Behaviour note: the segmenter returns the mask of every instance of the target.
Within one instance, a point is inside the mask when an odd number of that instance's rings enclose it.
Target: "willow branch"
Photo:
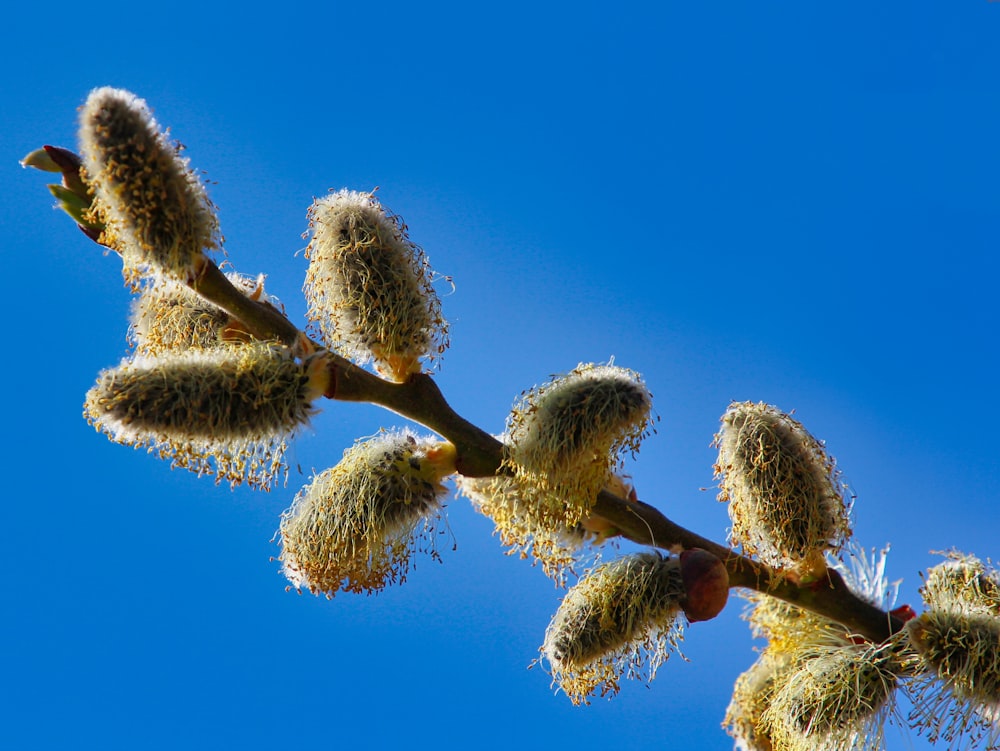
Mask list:
[[[678,548],[702,548],[716,555],[726,565],[731,587],[742,587],[771,595],[842,624],[850,632],[880,643],[904,626],[900,620],[854,595],[837,572],[829,569],[819,581],[805,587],[776,574],[769,567],[677,525],[647,503],[625,500],[605,490],[597,496],[593,512],[610,522],[625,539],[666,550]],[[467,477],[488,477],[502,472],[503,446],[498,440],[453,411],[431,376],[418,373],[402,384],[388,381],[363,369],[335,353],[327,353],[331,384],[326,396],[336,400],[375,403],[436,432],[457,447],[456,469]],[[252,299],[235,287],[213,262],[207,261],[190,284],[192,289],[242,323],[255,337],[265,340],[277,340],[305,354],[321,349],[274,307]]]

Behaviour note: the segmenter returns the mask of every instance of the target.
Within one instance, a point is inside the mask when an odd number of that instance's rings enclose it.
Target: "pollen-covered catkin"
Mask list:
[[[931,568],[927,571],[921,593],[924,602],[932,608],[1000,616],[1000,579],[995,571],[976,557],[955,552],[948,554],[947,560]]]
[[[403,221],[386,211],[373,194],[343,190],[315,201],[309,211],[311,238],[305,254],[309,262],[304,290],[309,307],[308,316],[318,327],[327,344],[360,364],[374,360],[377,371],[397,381],[405,381],[412,373],[419,372],[421,358],[435,359],[447,346],[447,325],[442,316],[439,299],[433,288],[433,275],[423,250],[409,240]]]
[[[665,558],[656,553],[641,553],[627,556],[597,567],[570,589],[549,625],[541,652],[551,667],[554,681],[577,705],[600,688],[601,695],[618,692],[621,675],[640,675],[645,667],[649,680],[681,637],[677,621],[684,592],[680,564],[677,558]]]
[[[243,481],[267,487],[280,471],[285,443],[295,430],[306,423],[313,410],[309,404],[325,392],[328,378],[322,354],[298,363],[288,348],[270,343],[257,343],[155,357],[139,357],[103,372],[87,395],[84,414],[91,423],[117,443],[146,448],[178,466],[236,484]]]
[[[280,527],[283,570],[293,587],[332,597],[339,591],[374,593],[395,582],[405,580],[411,554],[426,544],[433,552],[433,538],[419,535],[421,523],[428,534],[431,530],[430,522],[439,514],[446,490],[440,481],[454,472],[455,446],[427,438],[418,438],[408,431],[398,431],[360,442],[345,452],[342,462],[316,476],[297,496],[291,508],[283,514]]]
[[[773,751],[774,747],[767,724],[762,719],[771,703],[771,698],[783,672],[787,671],[792,659],[787,655],[765,650],[751,668],[741,674],[735,683],[732,698],[727,710],[723,725],[734,740],[737,751]]]
[[[624,451],[636,452],[642,439],[650,432],[652,397],[639,375],[633,371],[612,365],[581,364],[575,369],[525,393],[510,414],[504,440],[507,448],[505,462],[519,484],[522,494],[532,493],[539,522],[554,529],[579,523],[593,504],[597,494],[609,483]]]
[[[761,725],[766,728],[775,748],[785,751],[849,751],[865,741],[879,748],[886,715],[892,711],[891,701],[902,669],[891,646],[846,644],[842,646],[818,647],[794,658],[793,666],[777,675],[769,706],[761,718]]]
[[[930,609],[907,623],[908,640],[915,648],[922,662],[940,678],[957,698],[995,706],[1000,704],[1000,617],[990,614]]]
[[[226,312],[204,299],[185,284],[163,277],[143,286],[133,305],[130,338],[138,355],[155,356],[168,352],[213,348],[227,342],[248,341],[253,337]],[[264,291],[262,278],[253,278],[231,273],[226,275],[238,290],[252,299],[274,304]]]
[[[847,507],[834,462],[822,445],[795,420],[768,404],[732,403],[722,419],[722,428],[715,441],[719,451],[715,474],[721,478],[719,500],[728,501],[732,523],[731,542],[772,566],[795,569],[803,578],[825,570],[824,553],[840,546],[850,533]]]
[[[126,279],[133,282],[151,272],[185,280],[193,278],[204,259],[202,251],[219,247],[221,242],[215,212],[202,183],[157,124],[145,102],[128,91],[105,87],[92,91],[81,111],[80,142],[86,171],[95,189],[97,209],[106,226],[102,242],[122,252]]]
[[[955,748],[964,742],[970,747],[1000,748],[1000,620],[998,616],[976,608],[955,607],[950,609],[930,609],[906,623],[904,634],[913,653],[917,676],[908,690],[914,697],[914,710],[911,716],[912,723],[933,742],[943,739]]]

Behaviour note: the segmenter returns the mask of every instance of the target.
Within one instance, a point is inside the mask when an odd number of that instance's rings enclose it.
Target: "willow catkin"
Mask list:
[[[721,478],[719,500],[728,501],[732,524],[731,541],[770,565],[797,569],[804,574],[825,569],[824,551],[838,548],[850,533],[847,507],[834,462],[822,445],[795,420],[770,405],[745,402],[732,404],[722,419],[722,428],[715,441],[719,451],[715,474]]]
[[[892,701],[902,669],[892,646],[846,644],[842,646],[817,647],[793,658],[792,666],[777,674],[768,707],[759,721],[776,748],[785,751],[850,751],[864,742],[878,748],[887,715],[892,712]]]
[[[174,465],[236,484],[244,481],[266,488],[280,472],[286,442],[297,428],[307,423],[312,412],[311,403],[327,389],[327,370],[320,354],[303,363],[296,360],[288,348],[270,343],[255,343],[155,357],[138,357],[101,373],[95,386],[87,393],[84,414],[93,425],[117,443],[145,448],[163,458],[171,459]]]
[[[293,587],[332,597],[339,591],[372,593],[406,577],[411,554],[427,541],[433,549],[433,541],[419,535],[422,522],[428,532],[431,520],[440,512],[446,491],[441,479],[454,472],[455,447],[429,438],[418,438],[408,431],[398,431],[360,442],[344,453],[342,461],[316,476],[297,496],[292,506],[283,514],[280,527],[283,570]]]
[[[773,694],[784,672],[788,670],[792,660],[789,656],[768,649],[763,652],[752,666],[738,677],[735,683],[731,700],[728,706],[723,725],[734,741],[735,748],[739,751],[774,751],[770,728],[764,720],[764,715],[771,703]]]
[[[194,278],[204,260],[203,251],[219,247],[221,243],[216,215],[202,183],[157,124],[145,102],[128,91],[104,86],[92,91],[81,111],[79,133],[82,155],[88,178],[95,190],[97,212],[106,225],[102,242],[122,252],[125,277],[133,283],[142,276],[152,273],[187,280]]]
[[[160,278],[143,287],[133,305],[130,329],[130,337],[137,355],[155,356],[170,352],[180,352],[190,349],[207,349],[231,342],[250,341],[252,337],[243,326],[226,312],[206,300],[185,284],[168,278]],[[274,307],[276,301],[263,291],[263,277],[253,278],[229,272],[227,277],[240,292],[252,299],[262,301]]]
[[[924,583],[920,591],[923,600],[930,607],[936,609],[1000,616],[1000,578],[995,570],[974,556],[954,552],[947,555],[947,560],[929,569],[924,578]]]
[[[552,669],[554,681],[576,705],[587,701],[587,697],[599,689],[602,695],[617,693],[621,676],[643,674],[650,679],[680,638],[677,622],[684,593],[680,563],[677,558],[665,558],[656,553],[641,553],[627,556],[597,567],[570,589],[548,626],[541,651]]]
[[[434,359],[447,348],[447,325],[441,313],[440,303],[432,284],[433,274],[424,252],[408,238],[405,226],[399,218],[386,211],[373,194],[343,190],[315,201],[309,211],[311,236],[305,255],[309,261],[304,290],[309,307],[308,316],[319,328],[327,344],[360,364],[374,361],[378,370],[397,381],[404,381],[411,373],[419,372],[421,358]]]
[[[591,508],[597,495],[610,481],[624,451],[636,452],[642,439],[650,432],[652,397],[639,375],[633,371],[612,365],[581,364],[575,369],[523,394],[509,416],[504,441],[507,449],[505,462],[520,486],[520,493],[530,494],[539,522],[554,529],[579,523]]]
[[[922,592],[929,609],[907,623],[903,633],[914,656],[913,660],[917,675],[910,687],[914,707],[911,722],[933,742],[942,739],[955,746],[963,742],[992,749],[1000,747],[1000,612],[996,609],[995,573],[973,557],[957,556],[929,572]]]

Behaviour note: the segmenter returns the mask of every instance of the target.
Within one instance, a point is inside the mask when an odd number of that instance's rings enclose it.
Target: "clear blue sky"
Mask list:
[[[641,497],[683,524],[721,541],[728,518],[713,489],[710,440],[730,400],[764,400],[791,411],[828,445],[857,495],[855,536],[868,547],[894,543],[890,571],[917,610],[918,573],[950,546],[997,558],[999,461],[992,423],[996,399],[1000,214],[1000,2],[694,3],[297,3],[263,6],[203,2],[164,5],[47,3],[44,10],[7,9],[0,37],[0,167],[7,346],[1,378],[6,396],[3,607],[0,623],[0,749],[504,748],[725,749],[732,745],[719,727],[734,679],[755,659],[738,604],[687,631],[686,656],[665,665],[649,689],[630,682],[615,700],[574,708],[531,663],[560,595],[538,569],[504,554],[487,521],[457,499],[448,508],[456,550],[445,544],[441,564],[420,559],[406,584],[374,597],[313,598],[285,592],[271,539],[299,484],[337,460],[354,439],[400,422],[376,408],[330,403],[293,448],[290,485],[267,494],[224,488],[102,439],[81,418],[82,398],[99,371],[123,357],[128,300],[117,265],[52,209],[43,174],[21,170],[16,160],[43,143],[75,145],[76,110],[92,87],[114,84],[142,95],[213,183],[231,262],[244,273],[268,272],[269,288],[301,323],[305,208],[330,188],[374,189],[456,287],[443,301],[453,335],[438,381],[457,410],[496,433],[517,393],[583,361],[614,360],[645,375],[662,421],[630,469]],[[911,748],[892,731],[889,749]]]

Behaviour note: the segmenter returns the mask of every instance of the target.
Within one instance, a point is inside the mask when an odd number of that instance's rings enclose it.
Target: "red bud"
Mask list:
[[[702,549],[694,548],[682,551],[679,556],[681,567],[681,572],[686,594],[681,604],[689,621],[694,622],[712,619],[725,607],[728,598],[729,584],[728,573],[722,561],[714,555]]]

